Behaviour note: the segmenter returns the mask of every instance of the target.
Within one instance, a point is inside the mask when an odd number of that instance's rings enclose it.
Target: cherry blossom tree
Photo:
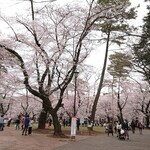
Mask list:
[[[146,127],[149,127],[150,121],[150,101],[149,97],[150,93],[149,88],[149,83],[145,81],[142,81],[140,82],[136,80],[134,80],[135,82],[133,87],[135,88],[131,89],[134,91],[132,96],[131,103],[130,105],[132,106],[134,113],[135,111],[135,116],[133,117],[137,117],[140,118],[143,122],[143,119],[145,119],[145,123]]]
[[[14,71],[18,72],[18,76],[29,92],[35,96],[42,100],[42,105],[43,109],[41,112],[39,120],[39,128],[45,128],[46,117],[48,112],[50,113],[53,119],[54,129],[54,135],[63,135],[57,114],[58,110],[62,107],[64,94],[68,85],[73,80],[74,73],[81,63],[85,60],[92,49],[93,42],[91,38],[93,37],[92,30],[93,25],[97,20],[101,21],[122,17],[124,13],[126,7],[125,2],[121,3],[120,2],[112,4],[104,5],[97,5],[97,1],[91,0],[88,4],[86,8],[77,6],[71,7],[69,6],[61,8],[50,4],[40,8],[35,5],[32,0],[30,1],[31,7],[31,13],[29,12],[21,16],[16,17],[11,20],[4,19],[4,17],[0,17],[8,26],[11,32],[9,36],[8,35],[6,39],[1,37],[0,45],[0,49],[3,53],[10,52],[12,61],[15,64]],[[58,95],[57,99],[53,102],[54,95]]]
[[[13,96],[18,93],[16,92],[20,90],[16,87],[20,85],[20,84],[17,77],[14,75],[9,74],[7,70],[7,73],[3,72],[1,72],[1,79],[0,83],[1,85],[0,89],[1,93],[0,94],[0,113],[4,114],[4,115],[8,116],[8,114],[9,111],[13,104],[14,99]],[[11,114],[9,115],[10,117],[11,115]]]

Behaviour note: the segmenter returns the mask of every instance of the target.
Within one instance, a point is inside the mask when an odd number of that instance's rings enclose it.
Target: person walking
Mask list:
[[[119,139],[120,135],[120,134],[122,126],[120,122],[118,122],[116,127],[117,129],[117,136]]]
[[[139,133],[142,134],[142,131],[143,127],[142,122],[140,122],[138,123]]]
[[[135,129],[136,125],[135,120],[133,119],[130,125],[132,130],[133,135],[135,133]]]
[[[4,115],[1,115],[0,118],[0,131],[3,131],[4,129]]]
[[[21,120],[21,128],[23,131],[25,123],[25,119],[24,116]]]
[[[28,130],[28,135],[32,134],[32,126],[34,122],[33,120],[30,120]]]
[[[19,116],[16,120],[16,130],[19,130],[20,128],[20,120]]]
[[[111,133],[113,137],[113,127],[112,123],[109,123],[108,126],[108,133],[107,133],[109,137],[109,133]]]
[[[25,132],[25,137],[27,134],[30,121],[29,116],[28,114],[25,118],[23,132],[22,130],[22,134],[23,136]]]
[[[125,134],[125,139],[127,136],[127,140],[129,140],[129,136],[128,129],[129,129],[128,122],[129,121],[125,120],[122,125],[122,129],[124,130]]]

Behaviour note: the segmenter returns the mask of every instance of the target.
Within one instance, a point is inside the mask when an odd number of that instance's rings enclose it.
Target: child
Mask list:
[[[29,136],[32,132],[32,125],[34,121],[32,119],[29,124],[28,130],[28,134]]]

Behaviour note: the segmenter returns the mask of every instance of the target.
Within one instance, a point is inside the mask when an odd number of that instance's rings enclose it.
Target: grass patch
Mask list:
[[[38,129],[38,124],[36,123],[37,124],[33,124],[33,128],[34,132],[41,134],[48,134],[53,135],[54,131],[54,129],[53,125],[49,127],[48,128],[47,124],[45,129]],[[90,133],[93,135],[97,135],[104,134],[105,132],[105,128],[100,126],[94,126],[93,129],[94,130]],[[76,132],[77,135],[81,135],[86,136],[84,135],[89,135],[89,133],[87,127],[83,126],[80,126],[79,131]],[[63,127],[62,125],[62,132],[66,135],[70,136],[71,131],[71,127],[69,126]]]

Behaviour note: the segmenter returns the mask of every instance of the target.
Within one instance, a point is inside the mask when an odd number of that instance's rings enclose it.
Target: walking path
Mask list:
[[[0,131],[0,150],[149,150],[150,148],[150,130],[143,130],[143,134],[141,136],[138,131],[138,129],[135,134],[129,133],[130,135],[130,139],[125,141],[123,140],[118,140],[116,136],[117,135],[111,136],[104,135],[94,136],[79,136],[77,135],[75,140],[66,139],[54,138],[49,135],[49,133],[45,134],[41,134],[33,133],[32,135],[28,136],[22,136],[20,130],[15,130],[15,128],[13,127],[6,127],[4,131]]]
[[[138,131],[138,129],[135,134],[132,134],[130,130],[129,134],[130,138],[129,140],[118,140],[116,136],[114,136],[108,135],[110,136],[105,135],[93,137],[87,139],[81,140],[77,142],[73,142],[66,145],[60,146],[62,147],[55,148],[52,150],[150,150],[150,130],[143,130],[143,134],[141,136]]]

